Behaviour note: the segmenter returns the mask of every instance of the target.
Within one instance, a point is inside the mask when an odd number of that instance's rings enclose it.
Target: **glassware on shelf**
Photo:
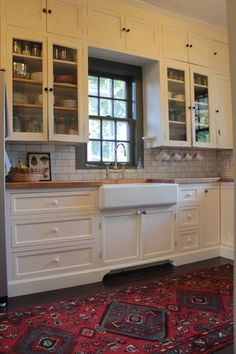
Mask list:
[[[16,40],[14,40],[13,43],[13,53],[17,54],[21,54],[21,45],[20,41]]]
[[[30,78],[30,74],[28,68],[28,67],[25,63],[17,62],[14,61],[13,64],[13,77],[22,78]]]
[[[41,52],[40,47],[38,44],[32,44],[31,53],[32,56],[39,57],[41,56]]]
[[[30,43],[29,42],[25,42],[23,43],[22,54],[25,55],[30,55],[31,54],[30,51]]]

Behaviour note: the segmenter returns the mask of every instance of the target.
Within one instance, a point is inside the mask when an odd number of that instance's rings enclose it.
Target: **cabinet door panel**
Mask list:
[[[53,33],[64,35],[67,35],[73,37],[80,35],[81,23],[80,18],[81,8],[81,4],[72,4],[67,1],[59,0],[48,0],[47,5],[48,11],[51,10],[51,14],[47,14],[47,31]]]
[[[145,21],[128,17],[126,20],[126,28],[130,31],[126,33],[126,48],[140,53],[150,54],[156,56],[158,52],[157,47],[158,47],[158,43],[156,25],[151,24]]]
[[[138,259],[139,251],[139,235],[138,220],[137,215],[133,213],[107,215],[103,216],[102,221],[102,244],[103,264],[121,264],[129,262]]]
[[[90,40],[96,42],[107,45],[111,45],[113,47],[124,47],[125,43],[125,32],[121,29],[125,27],[124,25],[124,18],[121,14],[104,9],[93,7],[95,6],[88,6],[88,36]]]
[[[228,45],[225,43],[214,41],[213,44],[213,66],[215,70],[220,71],[229,72],[229,54]]]
[[[220,204],[219,187],[211,187],[205,186],[207,187],[203,187],[203,214],[205,217],[204,224],[204,246],[209,247],[214,245],[218,245],[220,242],[220,233],[219,229],[220,221]]]
[[[174,214],[173,209],[164,209],[166,210],[147,211],[145,215],[142,215],[142,258],[148,258],[160,256],[166,254],[172,254],[174,247]]]
[[[195,64],[203,66],[210,67],[212,64],[211,47],[211,43],[209,39],[192,33],[188,33],[188,42],[190,46],[189,49],[189,62]]]
[[[42,10],[46,8],[46,0],[33,0],[35,1],[29,0],[6,0],[6,18],[7,24],[14,25],[26,28],[30,28],[32,30],[38,30],[42,31],[46,30],[46,18],[47,14]]]
[[[221,242],[224,246],[233,248],[234,244],[234,187],[232,186],[221,186]]]
[[[232,113],[231,92],[230,81],[227,77],[215,76],[214,80],[215,96],[215,111],[216,133],[216,143],[218,148],[222,148],[231,149],[233,148],[233,140]]]
[[[168,58],[182,61],[187,62],[188,60],[188,48],[186,47],[187,43],[187,32],[174,29],[170,28],[164,28],[163,31],[162,41],[163,45],[163,53],[164,57]]]

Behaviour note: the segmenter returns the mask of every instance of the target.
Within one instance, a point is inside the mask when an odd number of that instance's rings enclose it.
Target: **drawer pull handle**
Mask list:
[[[187,219],[191,219],[192,217],[191,213],[190,215],[189,213],[187,216]]]
[[[54,263],[58,264],[60,261],[61,260],[57,257],[56,256],[53,260],[53,264]]]
[[[58,200],[55,200],[51,203],[55,206],[58,206]]]
[[[193,193],[189,192],[187,193],[186,194],[187,199],[188,198],[192,196],[192,194]]]
[[[56,226],[54,229],[53,227],[53,232],[54,234],[58,234],[59,232],[59,230]]]

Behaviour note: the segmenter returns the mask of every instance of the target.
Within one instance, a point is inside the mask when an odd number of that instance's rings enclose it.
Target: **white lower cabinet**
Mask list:
[[[105,265],[119,264],[120,265],[135,262],[142,262],[142,260],[153,259],[174,253],[175,207],[165,207],[165,208],[138,210],[120,211],[107,212],[102,215],[101,229],[102,251],[102,263]]]
[[[223,247],[227,247],[233,251],[234,245],[234,184],[232,183],[222,183],[221,188],[221,243]]]
[[[177,242],[176,249],[180,252],[186,252],[192,250],[205,249],[220,246],[220,190],[219,186],[217,183],[211,184],[202,185],[204,184],[190,185],[180,185],[179,189],[180,201],[177,210]]]
[[[88,272],[97,268],[100,261],[100,235],[96,205],[96,190],[79,188],[75,190],[39,191],[8,191],[7,196],[8,221],[6,242],[7,246],[7,264],[9,296],[13,296],[78,285],[85,282],[85,278],[89,283],[89,277],[81,278],[84,271]]]

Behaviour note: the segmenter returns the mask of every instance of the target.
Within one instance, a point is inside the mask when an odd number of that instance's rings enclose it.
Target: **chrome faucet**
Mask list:
[[[114,169],[115,169],[119,168],[117,166],[117,150],[120,145],[123,147],[124,155],[125,156],[127,156],[125,145],[122,143],[117,143],[115,147],[115,156]]]

